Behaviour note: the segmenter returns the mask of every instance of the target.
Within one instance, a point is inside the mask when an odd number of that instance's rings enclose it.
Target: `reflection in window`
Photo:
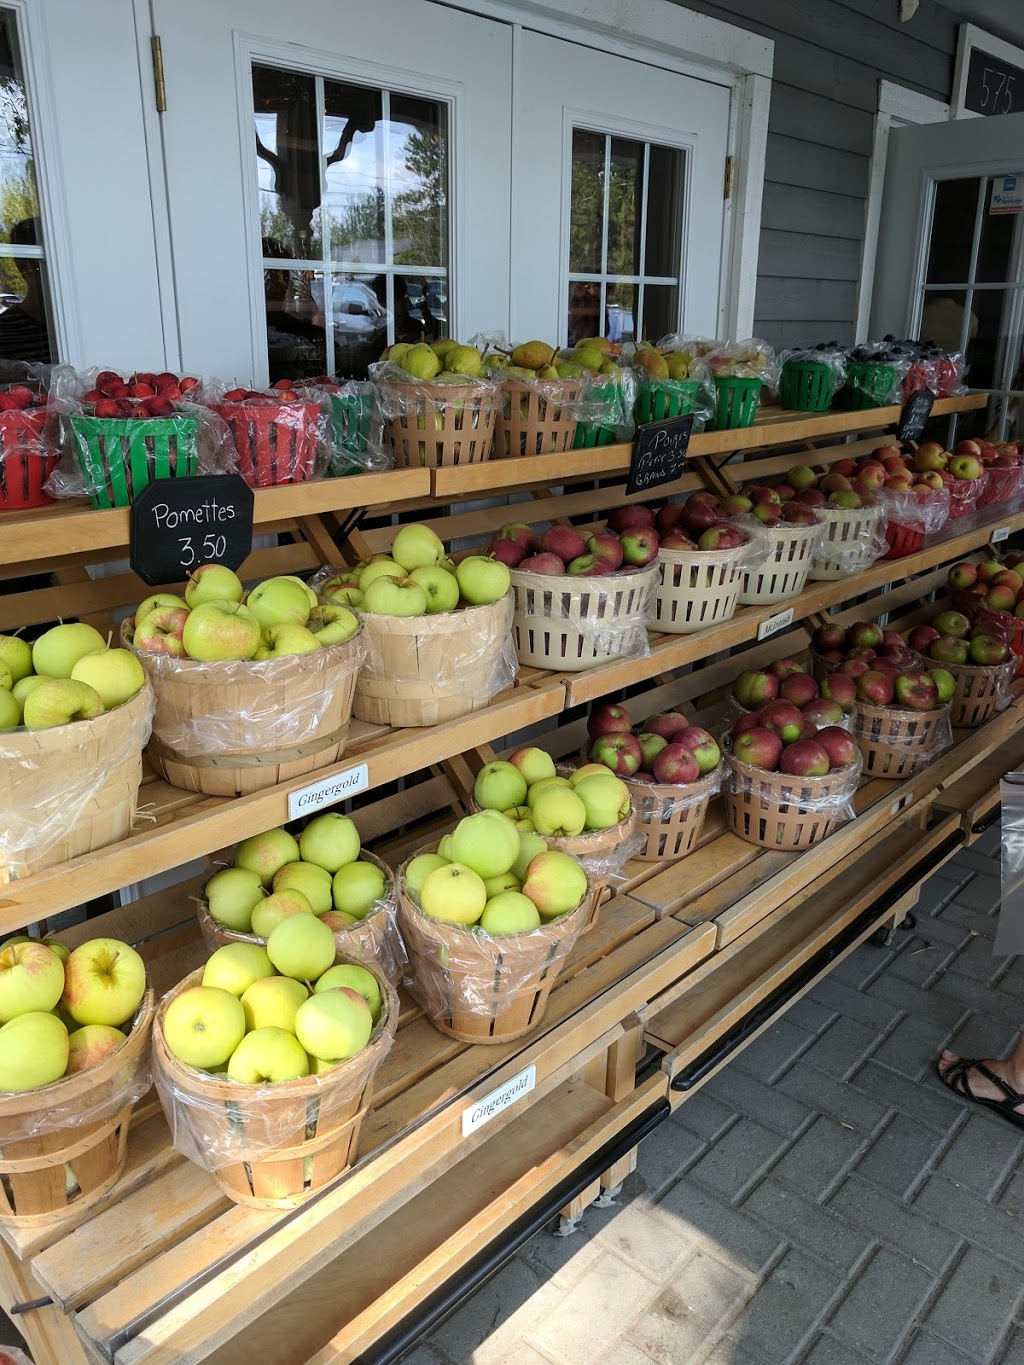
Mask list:
[[[253,80],[270,379],[328,374],[360,378],[389,342],[437,339],[448,334],[448,207],[447,106],[410,95],[255,65]]]

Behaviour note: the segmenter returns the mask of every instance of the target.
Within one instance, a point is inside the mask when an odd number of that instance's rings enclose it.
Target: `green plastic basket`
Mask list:
[[[783,409],[799,411],[821,412],[827,410],[832,403],[834,374],[832,368],[825,362],[788,360],[783,363],[780,380],[780,404]]]
[[[607,384],[594,387],[590,392],[589,398],[595,402],[607,405],[611,416],[602,421],[592,422],[578,421],[573,443],[573,449],[602,447],[615,442],[623,418],[621,388],[620,384]]]
[[[846,383],[839,397],[839,405],[846,410],[860,410],[888,406],[893,402],[898,385],[898,370],[894,365],[883,363],[850,361],[847,367]]]
[[[722,377],[716,376],[714,381],[716,392],[716,410],[710,429],[719,430],[744,428],[752,425],[758,410],[763,382],[760,378]]]
[[[76,459],[88,487],[91,505],[97,509],[128,506],[134,497],[153,479],[190,477],[196,473],[199,421],[197,417],[178,414],[166,418],[120,419],[71,414],[69,422],[73,435]]]
[[[641,423],[678,417],[695,412],[700,402],[701,384],[695,380],[668,380],[652,379],[639,382],[635,408],[636,422]]]
[[[371,385],[367,384],[365,391],[352,394],[331,394],[331,423],[332,451],[329,473],[341,476],[365,471],[374,402],[374,393]]]

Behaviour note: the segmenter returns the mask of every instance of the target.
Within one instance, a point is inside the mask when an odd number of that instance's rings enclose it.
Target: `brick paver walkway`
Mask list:
[[[644,1142],[637,1167],[614,1208],[590,1208],[573,1237],[538,1236],[407,1361],[415,1365],[823,1365],[897,1362],[901,1365],[1024,1365],[1024,1132],[951,1097],[931,1072],[942,1046],[970,1055],[1003,1053],[1024,1024],[1024,960],[993,959],[991,947],[999,896],[997,827],[926,883],[914,934],[900,933],[890,951],[864,946]]]

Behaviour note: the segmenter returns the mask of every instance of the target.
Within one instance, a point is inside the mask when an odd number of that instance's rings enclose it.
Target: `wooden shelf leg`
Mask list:
[[[79,1340],[71,1319],[53,1304],[19,1314],[14,1320],[37,1365],[90,1365],[90,1360]],[[7,1314],[13,1304],[29,1302],[46,1296],[46,1292],[35,1279],[28,1266],[21,1262],[4,1243],[0,1248],[0,1303]]]
[[[643,1052],[643,1024],[635,1015],[624,1021],[625,1035],[608,1049],[607,1060],[606,1094],[615,1101],[623,1100],[635,1087],[637,1067]],[[609,1196],[614,1197],[625,1178],[636,1169],[637,1148],[634,1148],[603,1173],[600,1180],[601,1187]]]

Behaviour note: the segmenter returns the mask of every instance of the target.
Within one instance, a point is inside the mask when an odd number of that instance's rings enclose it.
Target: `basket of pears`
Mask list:
[[[210,563],[194,570],[181,597],[164,592],[151,595],[122,626],[122,639],[140,661],[152,685],[157,702],[149,754],[160,776],[174,786],[214,795],[247,794],[335,763],[345,751],[356,681],[366,651],[359,617],[345,605],[325,602],[302,580],[290,575],[267,579],[248,590],[229,567]]]
[[[337,1178],[353,1162],[361,1123],[371,1099],[375,1073],[390,1051],[400,1014],[397,995],[381,971],[370,962],[353,962],[338,954],[331,930],[311,914],[287,917],[271,933],[265,946],[246,942],[225,945],[163,997],[153,1023],[153,1075],[176,1150],[211,1174],[225,1195],[236,1203],[263,1209],[292,1208]]]
[[[447,338],[428,344],[395,343],[382,354],[384,364],[373,369],[384,428],[385,445],[391,447],[396,467],[444,467],[483,462],[491,457],[500,397],[496,384],[484,375],[480,350]]]
[[[325,602],[354,610],[361,619],[367,654],[355,687],[353,713],[357,719],[398,728],[436,725],[484,708],[494,696],[513,683],[517,666],[511,633],[513,612],[509,568],[493,557],[467,554],[456,565],[431,527],[411,522],[399,530],[388,555],[378,554],[350,569],[324,569],[311,581]]]
[[[330,810],[312,818],[298,836],[281,827],[242,840],[231,853],[213,860],[220,865],[206,883],[197,904],[197,915],[204,942],[211,952],[230,943],[252,943],[263,946],[278,923],[294,914],[313,914],[333,931],[338,952],[350,958],[374,962],[393,985],[399,984],[406,956],[397,927],[394,876],[387,864],[362,847],[359,832],[352,819]]]
[[[586,382],[585,395],[581,402],[573,445],[574,449],[593,448],[631,440],[634,430],[633,416],[636,394],[636,380],[633,371],[619,364],[620,346],[604,337],[593,337],[580,339],[571,351],[562,351],[555,364],[561,378],[577,378]]]
[[[700,430],[710,419],[714,410],[714,392],[709,370],[696,343],[657,346],[642,340],[635,350],[632,363],[638,379],[635,409],[636,422],[643,423],[694,414],[696,430]]]
[[[542,1023],[548,999],[561,969],[591,915],[593,892],[586,871],[576,857],[551,848],[538,833],[519,829],[500,811],[486,810],[465,817],[440,843],[422,849],[399,870],[399,923],[410,958],[410,990],[436,1029],[463,1042],[499,1044],[521,1037]]]
[[[556,348],[543,341],[534,340],[517,345],[508,354],[495,350],[486,354],[484,363],[490,373],[500,381],[501,398],[495,436],[495,459],[566,452],[573,447],[576,434],[580,400],[589,374],[588,368],[573,361],[561,359]]]

